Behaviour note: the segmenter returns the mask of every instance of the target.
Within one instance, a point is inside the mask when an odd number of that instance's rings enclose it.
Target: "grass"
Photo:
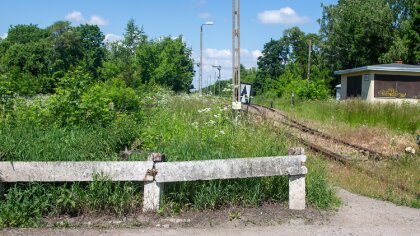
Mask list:
[[[356,162],[351,166],[346,166],[336,163],[330,163],[330,178],[333,183],[356,193],[375,198],[389,201],[399,205],[403,205],[415,208],[420,208],[420,197],[419,193],[420,185],[420,178],[417,171],[420,169],[420,160],[417,158],[409,157],[405,157],[400,160],[394,160],[389,162],[379,163],[369,162],[362,165]],[[359,171],[360,167],[365,168],[370,168],[375,175],[373,177]],[[411,191],[410,192],[404,191],[395,186],[399,184],[402,184]],[[381,177],[386,180],[386,182],[380,181]]]
[[[334,100],[320,101],[296,101],[294,107],[289,100],[281,99],[271,99],[263,97],[256,97],[253,103],[262,104],[269,106],[272,101],[273,106],[284,110],[296,117],[300,117],[304,119],[315,120],[322,122],[340,122],[356,126],[366,125],[372,127],[383,127],[396,132],[406,132],[412,134],[416,134],[420,132],[420,105],[407,103],[400,104],[390,103],[370,103],[357,99],[352,99],[340,102]]]
[[[415,145],[413,135],[420,133],[420,109],[420,105],[404,103],[400,105],[394,104],[368,103],[357,99],[340,102],[332,101],[299,101],[292,107],[289,100],[277,99],[272,101],[274,107],[284,110],[294,117],[298,117],[313,125],[317,124],[335,135],[354,143],[361,145],[370,144],[369,148],[385,151],[392,155],[395,150],[400,149],[398,158],[380,162],[371,161],[355,162],[351,167],[331,162],[328,166],[331,181],[335,184],[356,193],[393,202],[397,204],[416,208],[420,208],[420,178],[418,174],[420,170],[420,162],[419,155],[404,155],[404,147]],[[270,100],[263,97],[256,97],[255,103],[270,105]],[[368,176],[359,169],[368,169],[374,176]],[[398,186],[404,186],[410,190],[409,192],[401,190]],[[395,142],[399,143],[397,147]]]
[[[220,99],[196,97],[184,95],[170,98],[166,96],[159,101],[160,105],[147,111],[142,119],[123,115],[108,126],[58,127],[53,124],[42,122],[31,123],[32,121],[23,119],[9,123],[5,121],[0,124],[0,147],[2,160],[48,161],[121,160],[117,153],[126,147],[139,149],[145,152],[160,152],[165,153],[169,161],[219,159],[224,158],[286,155],[288,148],[296,144],[285,138],[281,130],[273,130],[269,123],[255,123],[251,118],[241,114],[238,123],[233,122],[233,115],[229,108],[224,107],[225,101]],[[91,183],[53,184],[8,184],[5,199],[0,201],[0,227],[30,227],[42,225],[42,217],[49,216],[91,214],[111,214],[119,216],[130,214],[141,208],[141,196],[142,188],[137,183],[112,183],[102,177]],[[187,210],[219,209],[228,206],[257,206],[266,201],[285,202],[288,198],[288,177],[268,177],[236,180],[224,180],[175,183],[165,185],[161,214],[172,214]],[[310,204],[320,208],[333,208],[339,204],[333,190],[328,187],[325,163],[308,161],[308,167],[310,171],[307,178],[307,197]],[[128,160],[144,160],[145,155],[133,155]]]
[[[106,177],[101,176],[97,176],[93,182],[89,183],[49,184],[32,183],[28,184],[14,184],[9,187],[4,199],[0,203],[0,227],[36,227],[44,225],[41,219],[46,216],[55,216],[60,215],[77,216],[83,214],[114,214],[118,216],[135,212],[141,208],[142,203],[141,188],[139,184],[131,183],[110,182]]]

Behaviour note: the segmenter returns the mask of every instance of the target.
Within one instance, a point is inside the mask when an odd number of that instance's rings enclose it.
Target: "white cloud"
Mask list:
[[[73,22],[81,23],[85,22],[85,18],[83,16],[81,12],[77,11],[74,11],[70,13],[65,16],[65,19],[70,21]]]
[[[222,59],[231,58],[232,56],[232,54],[230,50],[226,49],[219,50],[217,49],[205,49],[203,54],[204,56],[209,58],[210,59]]]
[[[298,15],[296,11],[290,7],[286,7],[278,10],[269,10],[259,13],[258,14],[258,18],[261,23],[266,24],[302,24],[306,23],[310,21],[310,18],[306,16],[302,16]]]
[[[86,20],[86,19],[80,11],[73,11],[65,16],[65,19],[70,21],[74,23],[82,24],[84,23],[92,25],[104,26],[108,25],[109,21],[97,15],[95,15],[91,16],[89,20]]]
[[[262,56],[262,52],[259,50],[255,50],[253,51],[252,52],[252,56],[255,61],[257,61],[258,57]]]
[[[93,15],[87,23],[93,25],[104,26],[108,25],[109,22],[103,18],[99,16],[95,15]]]
[[[203,13],[198,14],[198,18],[203,19],[210,19],[211,18],[211,14],[207,12],[203,12]]]
[[[0,35],[0,38],[3,39],[7,38],[8,33],[3,33],[5,34]]]
[[[109,43],[121,40],[123,39],[123,37],[119,35],[114,35],[116,34],[108,33],[110,34],[106,34],[105,37],[104,41],[105,43]]]

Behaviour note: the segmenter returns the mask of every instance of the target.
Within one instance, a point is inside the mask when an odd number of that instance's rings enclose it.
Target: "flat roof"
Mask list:
[[[420,66],[418,65],[412,65],[395,63],[391,63],[389,64],[383,64],[367,66],[350,69],[344,70],[335,71],[334,74],[337,75],[347,74],[356,72],[367,71],[377,71],[398,72],[419,72],[420,74]]]

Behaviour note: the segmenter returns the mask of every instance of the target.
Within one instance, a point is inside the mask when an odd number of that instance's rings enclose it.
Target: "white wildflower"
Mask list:
[[[210,120],[206,123],[209,125],[213,125],[217,123],[216,122],[212,120]]]
[[[207,113],[211,111],[211,108],[206,108],[198,110],[199,113]]]
[[[224,135],[225,134],[224,130],[220,130],[220,134]]]

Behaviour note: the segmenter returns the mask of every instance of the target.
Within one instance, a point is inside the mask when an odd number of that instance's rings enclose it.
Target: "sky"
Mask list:
[[[59,20],[68,20],[75,26],[84,23],[98,25],[106,37],[106,41],[111,41],[121,39],[127,23],[130,18],[134,19],[137,25],[143,26],[146,33],[150,38],[155,39],[164,36],[182,36],[188,47],[192,48],[194,61],[198,64],[200,56],[200,25],[209,21],[215,22],[213,26],[203,26],[203,86],[215,80],[215,70],[212,65],[222,65],[221,75],[222,79],[231,79],[232,55],[232,0],[88,0],[0,0],[0,37],[6,37],[9,26],[20,24],[36,24],[43,29]],[[336,4],[338,0],[241,0],[241,63],[248,68],[256,66],[257,59],[266,43],[272,39],[277,39],[281,37],[284,30],[297,25],[306,33],[318,33],[319,27],[317,21],[322,15],[321,4],[327,5]],[[197,88],[199,68],[194,68],[197,72],[193,83]]]

